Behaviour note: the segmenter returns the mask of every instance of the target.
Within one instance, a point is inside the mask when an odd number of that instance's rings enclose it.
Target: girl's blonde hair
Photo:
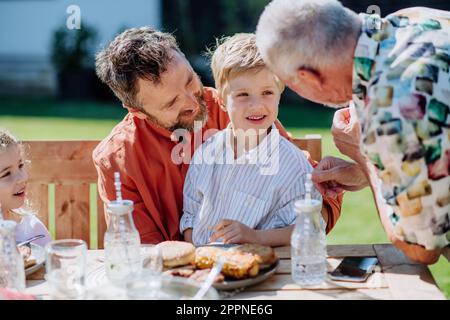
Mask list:
[[[0,128],[0,151],[1,151],[12,145],[20,145],[20,144],[19,140],[15,137],[7,130],[3,128]]]
[[[31,164],[31,161],[25,159],[30,155],[30,151],[29,146],[22,144],[20,140],[15,137],[10,131],[4,128],[0,128],[0,152],[1,152],[7,149],[8,147],[13,146],[17,146],[25,164],[28,166]]]

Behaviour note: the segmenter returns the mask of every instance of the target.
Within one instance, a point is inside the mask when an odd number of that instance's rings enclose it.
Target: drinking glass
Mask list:
[[[53,241],[46,245],[46,278],[51,290],[51,295],[53,299],[70,300],[79,300],[84,298],[86,288],[85,287],[86,263],[87,245],[85,241],[76,239],[61,240]]]
[[[141,245],[141,252],[142,264],[143,270],[150,271],[157,273],[161,273],[163,270],[163,260],[162,253],[160,247],[156,245],[147,244],[145,245]]]

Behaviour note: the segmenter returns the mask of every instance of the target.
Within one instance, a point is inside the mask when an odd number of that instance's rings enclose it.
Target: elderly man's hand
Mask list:
[[[349,162],[335,157],[326,157],[317,165],[312,174],[312,179],[321,193],[326,196],[335,198],[339,194],[345,190],[350,191],[358,191],[368,186],[368,181],[362,167],[356,163]]]
[[[361,127],[354,108],[352,105],[348,108],[337,110],[334,116],[332,129],[331,130],[335,144],[340,152],[357,162],[363,161],[364,157],[361,152],[360,148],[361,132]]]

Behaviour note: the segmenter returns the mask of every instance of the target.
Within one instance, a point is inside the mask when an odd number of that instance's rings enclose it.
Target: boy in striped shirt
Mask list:
[[[193,157],[187,174],[184,187],[183,215],[180,222],[180,230],[186,240],[192,242],[197,246],[212,242],[237,243],[255,243],[271,246],[288,245],[296,218],[294,203],[303,197],[305,192],[304,187],[306,175],[314,170],[302,151],[286,139],[280,135],[274,124],[278,115],[278,106],[284,86],[279,80],[265,65],[257,49],[254,34],[237,34],[223,40],[213,53],[211,65],[217,89],[222,102],[222,107],[230,116],[230,123],[228,127],[214,135],[198,148]],[[328,214],[324,208],[323,213],[325,227]],[[316,192],[314,198],[321,198],[320,194]]]

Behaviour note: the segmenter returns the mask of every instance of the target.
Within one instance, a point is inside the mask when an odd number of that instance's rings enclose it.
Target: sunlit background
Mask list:
[[[26,1],[0,0],[0,127],[6,127],[21,139],[102,139],[110,132],[113,126],[121,120],[125,112],[109,90],[95,77],[94,64],[94,53],[124,29],[148,25],[174,34],[177,38],[181,48],[206,85],[212,85],[209,63],[205,54],[206,48],[214,45],[216,38],[238,32],[253,32],[260,14],[269,1],[259,0],[216,0],[212,1],[194,0],[75,0],[33,0]],[[346,194],[341,218],[327,239],[330,244],[366,244],[388,242],[380,225],[370,191],[366,189],[360,192]],[[298,137],[308,134],[321,134],[323,138],[323,154],[340,156],[329,135],[333,111],[299,98],[287,90],[283,96],[279,119],[292,134]],[[368,12],[375,4],[383,17],[404,7],[421,6],[450,10],[449,1],[389,1],[360,0],[356,1],[341,1],[356,12]],[[450,264],[442,257],[438,264],[431,267],[432,272],[441,289],[450,297]],[[68,10],[71,4],[78,6],[81,19],[81,29],[68,29],[67,22],[74,11]]]

